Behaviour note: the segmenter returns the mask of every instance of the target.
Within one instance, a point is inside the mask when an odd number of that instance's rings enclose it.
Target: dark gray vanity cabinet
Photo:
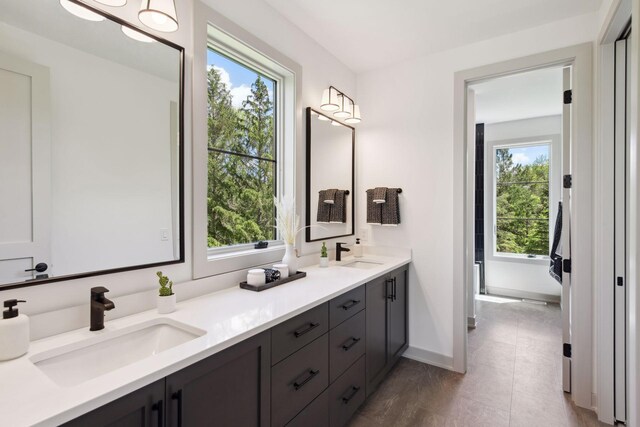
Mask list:
[[[88,426],[97,427],[152,427],[164,425],[164,410],[165,378],[153,383],[79,417],[65,424],[64,427],[84,427]]]
[[[271,348],[270,333],[267,331],[244,341],[222,352],[194,364],[171,375],[166,378],[166,411],[167,419],[166,426],[186,427],[209,426],[270,426]]]
[[[367,396],[372,393],[408,346],[407,325],[407,267],[405,266],[366,284],[366,364]]]

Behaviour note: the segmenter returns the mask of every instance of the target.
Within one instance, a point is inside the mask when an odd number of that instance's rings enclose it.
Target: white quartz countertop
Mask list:
[[[381,263],[368,269],[351,268],[333,264],[328,268],[304,267],[308,277],[260,292],[249,291],[234,287],[178,303],[176,312],[166,315],[159,315],[156,309],[106,322],[104,331],[92,332],[85,328],[32,342],[28,353],[20,358],[0,363],[0,410],[2,426],[56,426],[101,406],[272,327],[303,312],[410,262],[410,255],[391,256],[367,255],[363,259]],[[93,338],[97,335],[126,328],[163,317],[206,331],[205,335],[95,378],[74,386],[64,387],[57,384],[30,361],[35,356],[59,347]],[[348,256],[342,264],[358,259]]]

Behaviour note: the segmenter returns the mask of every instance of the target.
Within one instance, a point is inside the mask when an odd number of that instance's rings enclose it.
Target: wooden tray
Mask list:
[[[239,284],[240,288],[258,292],[278,286],[286,283],[300,279],[306,277],[306,272],[299,271],[295,274],[291,275],[287,278],[281,279],[262,285],[251,285],[244,281]]]

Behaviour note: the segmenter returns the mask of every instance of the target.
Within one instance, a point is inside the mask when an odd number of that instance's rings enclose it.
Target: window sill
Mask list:
[[[500,262],[525,263],[530,264],[549,265],[550,259],[547,255],[538,255],[534,258],[530,258],[526,255],[514,254],[495,254],[488,257],[487,261]]]
[[[237,258],[261,254],[267,254],[279,251],[285,251],[285,245],[281,242],[274,242],[274,244],[270,244],[267,248],[262,249],[248,248],[239,248],[236,250],[229,250],[210,248],[207,255],[207,260],[212,261]]]

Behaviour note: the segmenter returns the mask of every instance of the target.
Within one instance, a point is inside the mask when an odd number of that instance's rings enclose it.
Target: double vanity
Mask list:
[[[251,292],[235,287],[179,303],[177,312],[162,316],[150,311],[106,322],[103,330],[92,332],[87,328],[32,342],[29,353],[16,360],[0,363],[0,376],[3,380],[0,396],[3,425],[58,425],[179,426],[206,425],[343,426],[375,389],[407,347],[407,270],[410,259],[408,255],[370,256],[358,260],[351,258],[329,268],[306,267],[307,277],[260,293]]]

